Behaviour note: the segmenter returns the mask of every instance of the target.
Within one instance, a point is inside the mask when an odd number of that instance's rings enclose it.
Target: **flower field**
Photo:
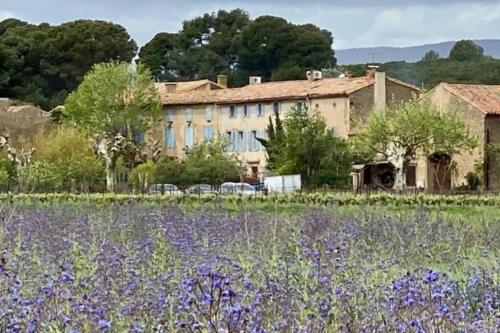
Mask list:
[[[500,325],[500,262],[499,257],[500,221],[495,213],[476,216],[464,207],[459,218],[410,207],[391,209],[361,206],[295,207],[288,209],[285,203],[278,209],[258,209],[251,205],[229,206],[223,202],[184,204],[121,200],[99,203],[87,201],[0,201],[0,332],[299,332],[497,332]]]

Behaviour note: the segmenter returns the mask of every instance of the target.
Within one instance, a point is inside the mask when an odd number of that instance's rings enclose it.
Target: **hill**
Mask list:
[[[448,57],[450,51],[453,47],[456,41],[449,41],[445,42],[432,44],[426,44],[418,46],[404,47],[381,47],[359,48],[344,49],[335,51],[335,55],[340,65],[371,63],[373,59],[376,63],[382,63],[398,61],[415,62],[420,60],[426,52],[433,50],[439,53],[441,57]],[[500,58],[500,39],[489,39],[487,40],[474,40],[477,44],[484,48],[484,54],[489,55],[495,58]]]

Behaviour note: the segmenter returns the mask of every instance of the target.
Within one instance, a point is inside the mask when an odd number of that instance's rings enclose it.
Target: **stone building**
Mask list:
[[[242,157],[248,166],[248,177],[257,180],[265,173],[266,159],[265,151],[256,138],[265,138],[270,116],[277,110],[284,117],[293,106],[305,107],[311,112],[319,112],[329,126],[340,137],[346,138],[355,133],[357,123],[362,122],[375,108],[383,108],[388,104],[405,101],[419,94],[419,88],[392,78],[386,77],[385,73],[372,70],[364,77],[322,78],[322,73],[317,71],[308,72],[306,80],[285,81],[262,83],[260,77],[249,77],[249,85],[239,88],[226,88],[227,77],[219,76],[217,83],[205,80],[188,82],[170,82],[157,84],[165,114],[162,121],[152,130],[151,136],[162,139],[164,146],[164,154],[182,159],[186,151],[196,143],[205,140],[211,140],[218,137],[227,137],[230,143],[229,151]]]
[[[471,134],[477,138],[478,147],[471,152],[465,152],[455,156],[443,158],[454,164],[452,172],[445,175],[440,175],[441,171],[436,169],[436,162],[426,159],[420,159],[417,168],[417,180],[425,186],[429,191],[446,190],[466,184],[465,176],[470,172],[474,172],[482,176],[485,190],[500,191],[500,85],[482,85],[441,83],[428,93],[429,98],[441,109],[447,112],[456,112],[465,122]]]
[[[23,105],[13,104],[11,100],[5,99],[0,99],[0,134],[9,136],[13,143],[21,145],[25,143],[31,144],[37,135],[41,132],[48,130],[52,125],[51,117],[49,112],[44,111],[37,107],[27,104]]]

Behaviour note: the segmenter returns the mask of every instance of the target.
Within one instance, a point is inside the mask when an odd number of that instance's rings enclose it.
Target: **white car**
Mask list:
[[[220,193],[223,194],[233,194],[248,195],[252,195],[256,194],[256,191],[250,184],[246,183],[241,183],[226,182],[228,183],[223,183],[220,187]]]
[[[175,185],[169,184],[153,184],[149,189],[149,194],[162,195],[182,195],[182,191],[179,190]]]
[[[192,194],[207,194],[212,193],[214,192],[211,185],[207,184],[198,184],[190,187],[186,190],[187,193]]]

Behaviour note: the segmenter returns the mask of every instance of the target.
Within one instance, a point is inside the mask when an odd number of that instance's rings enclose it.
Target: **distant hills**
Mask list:
[[[418,46],[404,47],[381,47],[355,48],[339,50],[335,50],[335,54],[339,65],[360,64],[371,63],[373,59],[377,63],[383,63],[397,61],[415,62],[420,60],[426,52],[433,50],[439,53],[441,57],[447,58],[456,41],[448,41],[434,44],[426,44]],[[489,55],[495,58],[500,58],[500,39],[488,39],[486,40],[475,40],[474,42],[484,48],[485,55]]]

